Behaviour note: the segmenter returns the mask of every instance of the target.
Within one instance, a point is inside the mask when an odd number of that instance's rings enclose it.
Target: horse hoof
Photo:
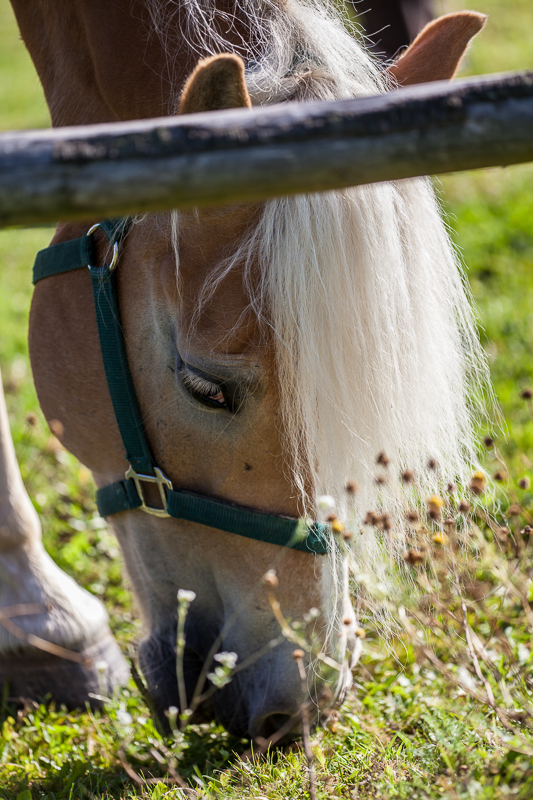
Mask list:
[[[110,696],[115,688],[125,684],[129,677],[129,668],[110,630],[108,628],[103,636],[79,653],[86,658],[84,663],[77,663],[32,647],[21,653],[0,657],[0,686],[8,685],[8,697],[16,701],[27,700],[54,702],[70,709],[85,707],[87,703],[94,709],[103,707],[106,697]]]

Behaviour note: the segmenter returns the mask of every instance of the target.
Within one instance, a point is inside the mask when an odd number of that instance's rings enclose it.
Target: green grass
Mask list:
[[[517,739],[503,729],[493,714],[463,695],[408,645],[400,661],[379,652],[373,634],[356,677],[356,686],[331,727],[317,732],[313,739],[319,797],[406,798],[528,798],[533,795],[533,766]],[[137,773],[165,778],[169,774],[154,755],[154,749],[165,763],[168,746],[181,775],[208,798],[302,798],[308,796],[304,754],[297,748],[243,764],[236,756],[249,746],[212,725],[191,729],[166,744],[158,738],[138,691],[132,684],[101,713],[68,713],[60,709],[40,707],[16,710],[2,702],[0,713],[0,798],[24,800],[43,798],[178,798],[180,791],[164,783],[137,786],[120,763],[124,757]],[[123,582],[120,556],[114,538],[96,515],[90,476],[72,457],[56,447],[39,410],[31,378],[26,343],[31,267],[35,252],[49,242],[51,229],[8,230],[0,233],[0,361],[13,434],[24,480],[42,519],[45,545],[60,567],[107,603],[113,628],[124,647],[139,635],[140,625]],[[529,472],[533,458],[533,423],[527,406],[519,397],[520,388],[533,384],[533,361],[529,358],[533,329],[529,289],[533,288],[533,165],[443,178],[440,188],[453,235],[464,256],[508,437],[499,434],[499,447],[512,466],[514,481]],[[529,0],[480,0],[474,7],[490,14],[489,25],[470,51],[463,74],[533,67],[533,11]],[[40,86],[18,34],[7,0],[0,0],[0,129],[47,126],[48,117]],[[510,625],[519,619],[521,611],[513,606]],[[461,7],[453,0],[443,10]],[[525,632],[516,641],[529,643]]]
[[[41,86],[19,34],[9,2],[0,0],[0,73],[2,77],[0,81],[0,130],[13,129],[48,127],[50,123],[49,116]]]

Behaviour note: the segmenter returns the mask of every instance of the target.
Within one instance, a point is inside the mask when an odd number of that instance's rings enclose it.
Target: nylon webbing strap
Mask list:
[[[33,266],[33,283],[35,284],[40,280],[54,274],[64,273],[88,266],[92,259],[92,238],[85,235],[78,239],[56,244],[38,252]]]
[[[317,523],[307,526],[300,520],[266,514],[185,491],[172,490],[167,493],[169,515],[174,518],[194,522],[249,538],[298,550],[318,554],[327,554],[328,525],[321,523]],[[97,504],[100,515],[105,517],[121,511],[131,510],[139,507],[141,503],[132,481],[125,480],[97,490]]]
[[[326,554],[329,532],[327,524],[315,523],[307,525],[301,520],[266,514],[189,492],[170,489],[171,484],[155,465],[145,434],[128,363],[119,309],[115,269],[118,251],[115,246],[125,237],[131,223],[129,218],[114,220],[105,220],[92,228],[89,234],[78,239],[57,244],[38,252],[33,273],[34,284],[46,277],[90,266],[90,271],[102,358],[115,414],[128,459],[136,474],[126,479],[97,490],[97,504],[100,515],[104,517],[140,508],[157,514],[193,522],[261,541],[317,554]],[[95,254],[92,233],[97,227],[102,230],[115,249],[110,266],[94,267]],[[168,505],[166,509],[147,507],[142,496],[143,474],[146,481],[158,483],[162,499]]]
[[[127,459],[137,472],[153,475],[153,460],[143,429],[138,405],[127,360],[118,302],[115,271],[106,266],[100,268],[91,266],[90,270],[100,344],[104,367],[116,418],[126,451]],[[85,235],[79,239],[57,244],[38,252],[34,267],[34,283],[48,276],[89,266],[95,263],[93,236]],[[118,243],[125,237],[131,223],[129,219],[104,220],[98,226],[112,246]]]
[[[96,495],[96,500],[98,511],[101,517],[107,517],[124,511],[133,510],[140,507],[142,503],[132,479],[127,479],[104,487],[97,490]]]
[[[33,267],[33,284],[47,277],[87,267],[95,261],[94,240],[92,236],[85,235],[80,238],[55,244],[38,252]],[[131,224],[130,218],[104,220],[98,226],[104,233],[112,246],[121,241],[127,233]]]
[[[168,511],[171,516],[182,519],[193,520],[205,525],[234,533],[243,536],[248,536],[250,531],[257,531],[253,537],[262,541],[305,551],[323,554],[327,552],[325,545],[327,539],[321,535],[328,526],[320,526],[316,523],[309,528],[303,521],[261,513],[190,493],[170,491],[168,498]]]
[[[91,275],[102,357],[113,406],[128,460],[136,472],[153,475],[153,462],[142,424],[141,416],[128,364],[118,302],[115,272],[109,273],[105,267],[100,269],[91,269]]]

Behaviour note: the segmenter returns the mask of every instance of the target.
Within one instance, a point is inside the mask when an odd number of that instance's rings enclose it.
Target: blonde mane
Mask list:
[[[314,516],[316,497],[325,493],[335,498],[339,515],[352,516],[351,525],[358,532],[364,513],[379,506],[396,518],[397,535],[385,540],[369,528],[353,539],[356,563],[378,572],[394,551],[403,552],[405,501],[397,479],[378,486],[376,455],[383,450],[391,461],[388,472],[398,478],[402,470],[412,470],[417,479],[412,501],[442,490],[448,482],[467,483],[476,459],[474,420],[482,412],[489,385],[487,364],[479,341],[468,289],[458,257],[454,252],[430,180],[417,179],[362,186],[339,191],[277,199],[265,203],[258,222],[245,240],[237,243],[235,253],[208,278],[203,299],[206,303],[227,271],[242,263],[251,307],[273,334],[281,396],[282,417],[295,485],[309,514]],[[377,66],[327,0],[245,0],[240,5],[250,19],[250,44],[243,43],[247,84],[254,103],[273,103],[291,99],[333,99],[380,93],[388,87]],[[214,0],[180,0],[180,19],[190,44],[201,56],[229,50],[214,28]],[[177,10],[175,0],[149,0],[153,18],[171,53]],[[350,510],[345,491],[347,479],[360,484],[355,509]],[[304,494],[311,468],[314,486],[313,497]],[[251,265],[261,265],[260,281]],[[431,458],[438,463],[438,470],[427,467]]]

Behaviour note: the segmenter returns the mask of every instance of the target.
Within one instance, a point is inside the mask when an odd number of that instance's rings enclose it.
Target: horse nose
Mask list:
[[[297,736],[300,729],[300,706],[304,700],[302,683],[289,648],[280,644],[274,650],[258,659],[255,663],[237,673],[229,683],[213,695],[213,702],[218,720],[231,732],[246,738],[260,737],[264,739],[279,735],[276,741]]]

